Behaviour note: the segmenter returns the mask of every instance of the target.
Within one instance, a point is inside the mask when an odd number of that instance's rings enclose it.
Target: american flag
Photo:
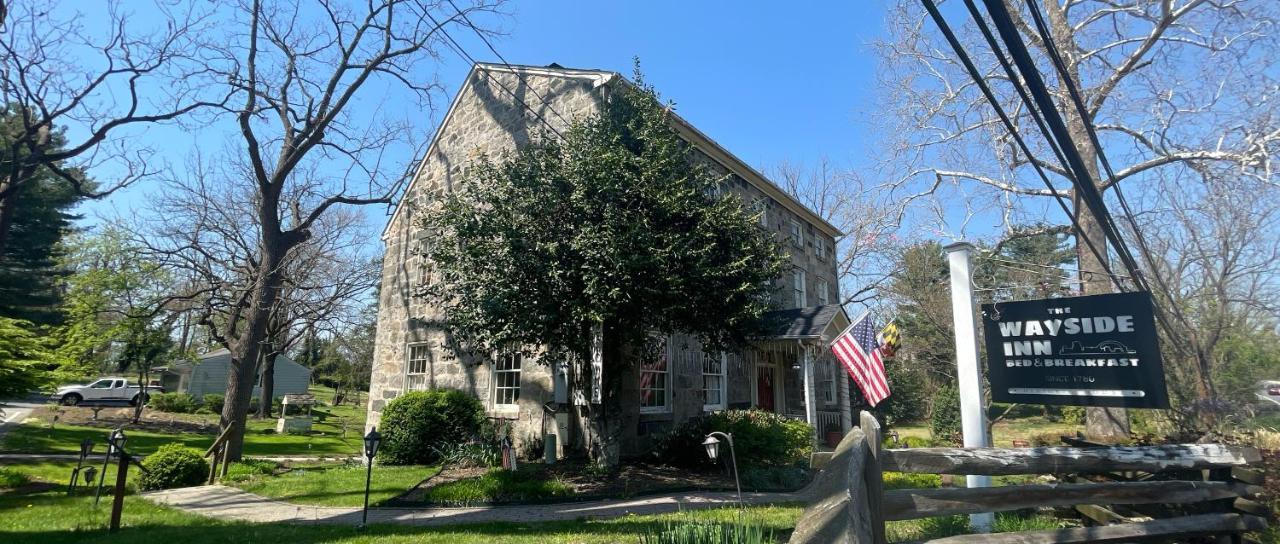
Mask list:
[[[890,395],[883,363],[883,355],[873,320],[867,312],[830,345],[835,356],[858,385],[868,403],[873,407]]]

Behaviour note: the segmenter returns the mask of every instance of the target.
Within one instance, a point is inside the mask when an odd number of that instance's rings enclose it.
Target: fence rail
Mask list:
[[[880,426],[873,416],[863,412],[859,427],[845,437],[818,479],[818,501],[805,510],[790,542],[869,544],[885,543],[885,521],[1013,510],[1071,507],[1100,526],[1000,534],[966,535],[936,539],[932,543],[1020,543],[1126,542],[1212,536],[1239,543],[1241,533],[1266,529],[1269,509],[1252,499],[1262,491],[1263,473],[1246,467],[1261,461],[1257,450],[1216,444],[1196,444],[1132,447],[953,448],[881,449]],[[919,473],[995,475],[1052,474],[1064,483],[975,488],[882,489],[882,470]],[[1153,513],[1177,516],[1137,521],[1111,510],[1140,509],[1145,515]],[[1080,474],[1106,475],[1124,471],[1122,481],[1092,482]]]

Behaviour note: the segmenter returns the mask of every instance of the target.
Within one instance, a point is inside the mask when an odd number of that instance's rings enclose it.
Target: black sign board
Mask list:
[[[988,304],[982,306],[989,376],[994,402],[1145,408],[1168,408],[1169,404],[1149,292],[1126,293]]]

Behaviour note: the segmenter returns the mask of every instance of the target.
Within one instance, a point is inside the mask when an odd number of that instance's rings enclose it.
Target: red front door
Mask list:
[[[773,378],[774,374],[773,367],[763,366],[758,366],[756,370],[757,374],[756,378],[757,390],[757,408],[763,410],[771,412],[775,411],[774,379]]]

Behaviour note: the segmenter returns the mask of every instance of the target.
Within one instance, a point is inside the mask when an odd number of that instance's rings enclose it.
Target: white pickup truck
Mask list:
[[[144,388],[124,378],[116,377],[105,377],[87,385],[70,385],[59,388],[52,396],[52,400],[63,405],[74,406],[82,403],[113,402],[127,401],[131,405],[146,401],[149,394],[163,392],[162,388],[157,385],[149,385]]]

